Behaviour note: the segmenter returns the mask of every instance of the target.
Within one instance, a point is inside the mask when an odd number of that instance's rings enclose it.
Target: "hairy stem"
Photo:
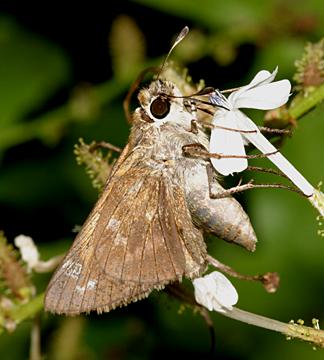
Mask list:
[[[288,111],[291,117],[295,119],[299,118],[302,116],[310,110],[319,103],[324,100],[324,84],[322,84],[307,96],[301,99],[299,99],[292,103]]]

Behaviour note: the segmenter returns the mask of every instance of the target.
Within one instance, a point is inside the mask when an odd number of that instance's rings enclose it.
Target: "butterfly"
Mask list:
[[[207,269],[207,250],[203,236],[205,232],[211,233],[227,241],[234,242],[250,250],[255,250],[256,237],[248,216],[238,202],[232,197],[215,199],[210,196],[211,187],[218,193],[224,190],[219,183],[215,171],[210,174],[210,159],[185,156],[183,148],[188,145],[196,143],[208,150],[209,146],[208,137],[200,126],[192,126],[198,114],[187,103],[179,89],[175,84],[159,75],[158,79],[152,81],[150,85],[140,91],[138,96],[139,106],[132,115],[132,126],[128,142],[112,170],[104,189],[69,250],[51,279],[46,292],[45,301],[45,310],[59,314],[73,315],[94,310],[100,313],[109,311],[118,306],[125,305],[148,296],[155,289],[160,290],[168,284],[181,281],[185,277],[192,279],[198,277]]]

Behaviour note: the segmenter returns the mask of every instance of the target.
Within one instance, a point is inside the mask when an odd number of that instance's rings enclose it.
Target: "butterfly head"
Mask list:
[[[184,104],[184,100],[180,91],[173,82],[158,79],[150,84],[148,88],[141,90],[138,97],[141,107],[147,116],[145,120],[152,123],[159,128],[162,124],[169,123],[177,123],[181,125],[190,125],[192,118],[192,116]]]

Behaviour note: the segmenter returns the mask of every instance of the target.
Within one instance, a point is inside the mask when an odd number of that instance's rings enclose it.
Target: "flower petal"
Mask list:
[[[214,295],[217,300],[221,305],[222,306],[226,308],[230,308],[237,303],[238,299],[238,294],[235,288],[232,284],[222,273],[215,271],[206,276],[211,278],[214,282],[215,286],[216,286]]]
[[[206,281],[205,277],[201,277],[193,280],[193,283],[195,291],[195,298],[198,303],[204,306],[210,311],[214,310],[213,309],[212,297],[210,294],[210,289],[209,291],[210,284],[208,287],[208,281]]]
[[[238,89],[240,90],[235,91],[231,94],[230,95],[228,99],[230,103],[232,103],[237,109],[236,102],[241,96],[243,94],[250,89],[258,87],[272,82],[277,74],[278,70],[277,66],[274,71],[271,74],[270,72],[266,70],[262,70],[258,72],[249,84],[240,88]]]
[[[272,73],[266,70],[262,70],[257,73],[248,86],[249,86],[249,88],[255,87],[270,83],[274,80],[278,72],[278,67],[276,67]]]
[[[314,192],[314,188],[297,170],[280,152],[275,153],[277,154],[269,155],[268,159],[274,163],[306,196],[311,196]],[[264,154],[273,152],[278,151],[261,133],[256,125],[246,115],[239,111],[237,111],[237,122],[239,127],[246,130],[256,130],[256,133],[245,133],[241,135],[245,138]]]
[[[251,108],[264,110],[268,110],[277,108],[281,106],[287,102],[290,94],[291,89],[291,85],[289,81],[285,79],[272,83],[266,84],[256,87],[250,89],[244,92],[238,97],[236,99],[235,104],[235,108]]]
[[[232,155],[245,156],[245,150],[243,140],[240,132],[222,129],[216,127],[211,131],[210,146],[210,152],[226,155]],[[240,172],[246,169],[248,164],[246,158],[224,158],[216,159],[212,158],[211,162],[214,168],[221,174],[225,176],[233,173],[234,172]],[[235,112],[224,110],[218,110],[215,114],[212,122],[213,125],[236,129],[237,127]]]
[[[238,299],[238,295],[235,288],[227,278],[220,272],[215,271],[198,279],[193,280],[196,301],[200,304],[206,307],[209,311],[213,310],[223,312],[227,309],[232,309],[232,306],[237,303]]]

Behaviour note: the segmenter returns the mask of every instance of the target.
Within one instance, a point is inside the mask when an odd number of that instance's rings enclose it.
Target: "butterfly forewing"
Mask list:
[[[55,313],[76,314],[93,310],[108,311],[113,308],[147,296],[153,289],[162,287],[167,283],[181,279],[183,275],[191,277],[200,274],[205,268],[206,249],[201,232],[194,227],[189,211],[186,206],[184,195],[179,183],[181,182],[173,168],[152,168],[152,162],[146,161],[141,150],[133,150],[122,154],[105,189],[62,263],[54,275],[48,287],[45,302],[46,309]]]

